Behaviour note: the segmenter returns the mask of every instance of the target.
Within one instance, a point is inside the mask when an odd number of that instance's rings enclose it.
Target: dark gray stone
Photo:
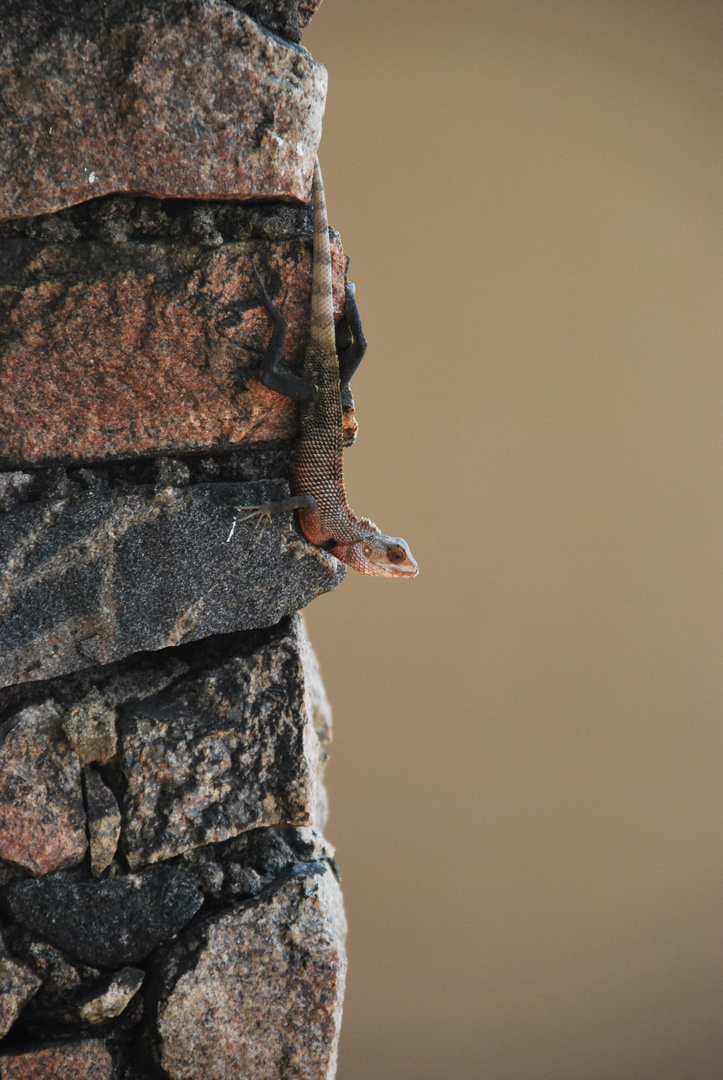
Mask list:
[[[23,1016],[21,1026],[22,1033],[36,1037],[53,1037],[96,1032],[101,1028],[106,1032],[110,1024],[125,1012],[142,985],[145,975],[144,971],[131,967],[125,967],[119,971],[100,977],[91,988],[52,1005],[35,998]]]
[[[72,963],[59,949],[19,926],[15,925],[6,928],[4,932],[9,950],[15,958],[19,958],[38,978],[43,984],[32,1006],[51,1009],[68,1002],[90,990],[102,977],[100,970],[87,965]]]
[[[269,626],[343,580],[344,568],[334,557],[308,544],[296,530],[292,512],[275,515],[269,520],[234,523],[239,507],[286,497],[289,487],[281,480],[250,484],[199,483],[183,489],[128,486],[23,504],[0,516],[0,687],[25,680],[45,679],[95,664],[108,662],[141,650],[157,650],[211,635],[244,628]]]
[[[186,873],[174,867],[158,866],[141,873],[102,883],[74,882],[52,879],[11,883],[6,890],[5,901],[10,914],[19,925],[42,936],[77,960],[106,970],[138,963],[146,957],[155,946],[176,934],[197,912],[203,901],[203,895]]]

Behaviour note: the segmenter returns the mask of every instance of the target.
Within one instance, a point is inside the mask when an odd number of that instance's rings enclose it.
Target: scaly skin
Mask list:
[[[405,541],[400,538],[385,536],[369,519],[357,518],[348,505],[343,478],[342,421],[339,366],[336,351],[333,311],[330,245],[325,198],[318,158],[315,164],[313,186],[314,216],[314,244],[310,335],[303,368],[303,378],[317,387],[316,399],[301,404],[301,437],[295,465],[294,495],[304,501],[298,512],[301,530],[310,542],[331,552],[339,559],[361,573],[377,576],[412,577],[418,573],[418,567]]]
[[[238,521],[282,511],[298,510],[300,526],[306,538],[363,574],[391,577],[414,577],[419,570],[404,539],[386,536],[369,519],[357,518],[347,503],[343,475],[342,392],[348,406],[352,401],[348,383],[367,346],[354,296],[354,287],[347,282],[347,324],[353,340],[343,351],[344,386],[341,382],[333,312],[331,261],[326,205],[318,159],[315,164],[313,187],[314,215],[314,253],[313,260],[310,333],[301,378],[281,364],[286,332],[286,319],[274,306],[254,265],[253,272],[261,299],[274,328],[258,378],[272,390],[292,397],[301,402],[301,435],[295,465],[292,498],[280,502],[240,508],[251,512],[243,518],[235,520],[229,538]]]

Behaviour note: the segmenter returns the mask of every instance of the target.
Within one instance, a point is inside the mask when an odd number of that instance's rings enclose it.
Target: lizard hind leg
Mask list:
[[[285,346],[287,327],[287,321],[282,311],[275,306],[270,297],[254,261],[251,265],[251,272],[258,291],[259,298],[272,324],[272,335],[265,349],[260,370],[257,377],[260,382],[269,389],[298,401],[315,401],[318,395],[318,389],[314,384],[290,371],[282,362],[282,358]]]

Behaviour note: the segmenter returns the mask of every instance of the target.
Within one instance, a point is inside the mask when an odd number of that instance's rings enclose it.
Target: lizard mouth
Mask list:
[[[419,568],[416,564],[409,566],[395,566],[393,572],[393,576],[407,576],[411,577],[416,576],[419,572]]]

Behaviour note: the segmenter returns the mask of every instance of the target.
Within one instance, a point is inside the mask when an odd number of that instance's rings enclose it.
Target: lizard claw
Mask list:
[[[249,511],[243,517],[235,516],[228,536],[226,542],[230,542],[237,524],[241,524],[254,518],[258,519],[254,527],[257,530],[263,517],[270,517],[273,511],[274,505],[268,502],[255,506],[245,506],[237,507],[237,511]]]

